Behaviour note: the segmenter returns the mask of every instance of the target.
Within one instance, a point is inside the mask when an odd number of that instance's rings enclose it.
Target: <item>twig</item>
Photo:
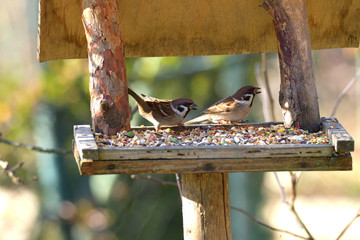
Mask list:
[[[230,208],[240,212],[247,216],[248,217],[255,222],[261,225],[274,231],[285,233],[296,237],[298,238],[305,239],[310,239],[310,238],[302,236],[286,230],[281,230],[283,229],[276,228],[267,224],[261,220],[253,216],[249,213],[244,210],[243,209],[232,206],[230,206]]]
[[[270,121],[275,121],[274,105],[274,101],[270,88],[268,73],[267,61],[267,57],[266,53],[261,53],[262,61],[262,70],[265,84],[265,88],[267,93],[269,103],[270,115]]]
[[[260,65],[261,64],[257,63],[255,65],[255,73],[257,81],[261,89],[263,90],[261,94],[260,93],[262,101],[263,113],[265,121],[268,122],[270,121],[270,118],[269,103],[266,88],[264,88],[265,84],[264,85],[264,81],[261,75],[260,69]]]
[[[336,239],[337,240],[339,240],[345,233],[350,227],[354,222],[356,219],[360,217],[360,208],[359,208],[357,213],[353,218],[343,230]]]
[[[255,64],[255,72],[258,84],[260,85],[262,92],[261,96],[262,100],[263,112],[264,118],[266,122],[273,121],[274,121],[275,116],[274,115],[274,101],[272,97],[269,85],[268,78],[266,63],[266,54],[265,57],[262,54],[262,62],[263,74],[261,74],[260,68],[260,64],[258,63]]]
[[[343,90],[338,97],[333,110],[330,117],[333,117],[335,114],[338,107],[338,106],[343,98],[347,93],[353,86],[358,78],[359,78],[360,74],[360,67],[356,72],[354,76]]]
[[[275,177],[277,182],[280,189],[281,199],[282,197],[282,202],[288,205],[289,205],[289,203],[286,199],[286,196],[284,187],[283,187],[277,174],[277,172],[274,172]]]
[[[21,147],[26,149],[28,150],[41,152],[45,153],[62,154],[72,154],[72,151],[58,148],[56,149],[50,149],[36,146],[23,144],[23,143],[11,141],[3,138],[0,138],[0,143],[3,143],[17,147]]]
[[[24,163],[25,162],[20,162],[18,163],[14,166],[10,168],[9,167],[9,163],[6,161],[4,161],[0,160],[0,167],[3,168],[3,173],[9,177],[12,181],[15,184],[19,185],[23,185],[24,183],[20,178],[15,175],[17,169],[21,167]]]
[[[159,183],[163,185],[177,186],[179,191],[181,202],[182,200],[182,190],[180,177],[178,173],[175,174],[176,180],[176,184],[175,182],[165,181],[162,180],[158,178],[153,177],[150,175],[145,176],[135,175],[136,174],[131,175],[131,179],[135,179],[148,180],[153,181],[157,183]]]
[[[290,205],[290,208],[293,213],[296,217],[298,221],[304,230],[305,230],[309,237],[309,239],[314,239],[314,238],[302,220],[299,215],[295,207],[295,201],[297,196],[296,187],[301,173],[296,173],[290,172],[291,179],[292,193],[292,197]]]
[[[150,175],[144,176],[132,174],[131,177],[131,179],[134,179],[147,180],[162,184],[163,185],[178,186],[177,183],[168,181],[165,181],[158,178],[153,177]]]
[[[182,190],[180,175],[177,173],[175,173],[175,174],[177,185],[179,191],[181,202],[182,200],[182,195],[183,197]]]

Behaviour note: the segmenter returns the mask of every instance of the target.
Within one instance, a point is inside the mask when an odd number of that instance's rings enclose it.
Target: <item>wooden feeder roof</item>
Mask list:
[[[214,0],[202,1],[184,0],[180,1],[164,0],[143,1],[139,0],[126,1],[122,0],[117,0],[125,48],[126,57],[167,56],[185,56],[253,53],[277,51],[276,38],[271,18],[261,6],[263,1],[235,0]],[[86,42],[78,0],[40,0],[39,23],[39,62],[58,59],[87,58]],[[312,47],[313,49],[359,47],[360,25],[360,1],[345,0],[341,1],[315,0],[307,0],[308,18]]]

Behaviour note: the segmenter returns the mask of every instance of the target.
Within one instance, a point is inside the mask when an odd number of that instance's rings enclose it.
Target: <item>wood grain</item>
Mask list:
[[[220,239],[227,240],[232,240],[230,211],[228,173],[205,173],[201,174],[193,173],[191,174],[181,174],[182,186],[182,203],[184,239],[209,240],[216,240]]]
[[[107,135],[115,135],[119,130],[130,130],[130,111],[128,98],[126,68],[123,43],[116,0],[79,0],[83,23],[87,40],[90,78],[89,88],[90,92],[90,106],[92,122],[92,128],[94,132],[103,133]]]
[[[281,81],[279,96],[279,101],[284,118],[284,125],[288,128],[294,125],[295,127],[299,126],[303,129],[312,132],[318,132],[320,128],[320,118],[318,102],[312,56],[312,51],[309,32],[309,28],[307,22],[307,17],[306,0],[293,1],[289,0],[266,0],[263,5],[271,17],[274,25],[278,43],[278,51]]]
[[[322,118],[324,132],[333,136],[332,144],[319,145],[309,144],[298,144],[243,146],[209,146],[187,147],[158,147],[124,148],[115,147],[103,148],[97,147],[89,125],[80,125],[74,127],[74,139],[78,150],[74,150],[74,154],[77,160],[82,175],[107,174],[160,174],[183,173],[228,172],[251,172],[274,171],[307,171],[352,170],[352,159],[350,154],[345,152],[353,151],[353,139],[337,138],[338,134],[346,132],[336,119],[332,118]],[[251,123],[248,125],[266,126],[272,123]],[[333,154],[333,148],[339,149],[339,156]],[[205,127],[208,125],[203,125],[199,127]]]
[[[340,152],[341,153],[346,152],[350,152],[354,151],[354,140],[338,121],[337,119],[333,118],[329,118],[327,119],[323,119],[322,123],[323,129],[323,130],[331,140],[332,144],[333,145],[336,152]]]
[[[73,130],[74,132],[74,138],[76,145],[77,151],[78,149],[80,159],[82,160],[89,159],[94,160],[98,160],[98,147],[95,141],[93,134],[89,125],[76,125]]]
[[[163,174],[186,173],[198,173],[221,172],[257,172],[280,171],[323,171],[346,170],[352,170],[352,159],[350,154],[327,157],[319,157],[289,158],[285,157],[273,158],[261,158],[249,159],[245,158],[233,159],[189,159],[167,160],[163,159],[153,160],[145,160],[141,159],[135,160],[111,160],[107,161],[97,160],[85,160],[81,161],[81,175],[111,174]]]
[[[221,159],[225,158],[229,159],[234,158],[257,158],[288,157],[288,158],[295,157],[311,157],[332,156],[332,146],[328,144],[316,145],[294,144],[284,144],[282,145],[259,145],[225,146],[199,146],[183,147],[179,146],[163,147],[155,147],[123,148],[119,147],[99,148],[98,151],[99,156],[98,160],[108,160],[145,159],[143,160],[152,159]],[[83,152],[91,154],[92,150],[83,149]]]
[[[197,1],[187,0],[178,1],[168,0],[157,0],[149,1],[135,0],[129,1],[117,0],[123,34],[126,57],[165,56],[185,56],[276,52],[277,48],[276,37],[272,25],[271,20],[260,5],[264,2],[261,0],[250,1],[246,0],[201,0]],[[83,31],[78,0],[40,0],[38,46],[39,51],[38,55],[40,62],[57,59],[87,58],[86,41]],[[313,49],[355,47],[359,47],[360,20],[359,22],[360,1],[345,0],[341,1],[315,0],[308,0],[307,5],[310,34]]]

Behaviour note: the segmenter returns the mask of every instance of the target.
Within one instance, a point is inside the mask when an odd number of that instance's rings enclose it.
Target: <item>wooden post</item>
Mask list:
[[[268,12],[271,15],[275,29],[278,42],[278,48],[281,76],[281,83],[279,96],[279,100],[284,117],[285,126],[289,127],[293,124],[311,132],[319,131],[320,125],[320,119],[315,80],[311,51],[311,47],[308,23],[306,7],[306,0],[300,0],[294,1],[288,0],[266,0],[262,5]]]
[[[126,69],[123,42],[119,23],[119,15],[117,5],[115,0],[79,0],[82,16],[82,20],[88,45],[88,51],[90,78],[89,91],[90,89],[90,104],[92,120],[92,129],[96,132],[101,132],[107,135],[111,135],[116,134],[120,129],[130,129],[130,114],[127,89]]]
[[[181,175],[182,183],[182,191],[183,195],[182,199],[183,207],[183,217],[184,239],[189,240],[232,240],[231,225],[229,197],[228,173],[185,173]]]

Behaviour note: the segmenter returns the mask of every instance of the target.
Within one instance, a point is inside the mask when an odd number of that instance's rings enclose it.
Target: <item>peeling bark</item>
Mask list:
[[[92,121],[92,131],[99,132],[109,135],[113,135],[121,130],[130,128],[130,111],[128,99],[127,86],[126,69],[124,52],[122,36],[120,28],[119,14],[117,8],[116,0],[79,0],[82,16],[82,20],[88,45],[88,52],[90,79],[89,89],[90,93],[90,105]]]
[[[279,102],[283,113],[285,126],[289,127],[293,125],[299,126],[303,129],[313,132],[319,131],[320,125],[320,118],[313,65],[310,39],[305,0],[299,0],[295,1],[287,0],[267,0],[262,4],[272,18],[278,42],[278,52],[280,65],[281,81],[279,96]]]

